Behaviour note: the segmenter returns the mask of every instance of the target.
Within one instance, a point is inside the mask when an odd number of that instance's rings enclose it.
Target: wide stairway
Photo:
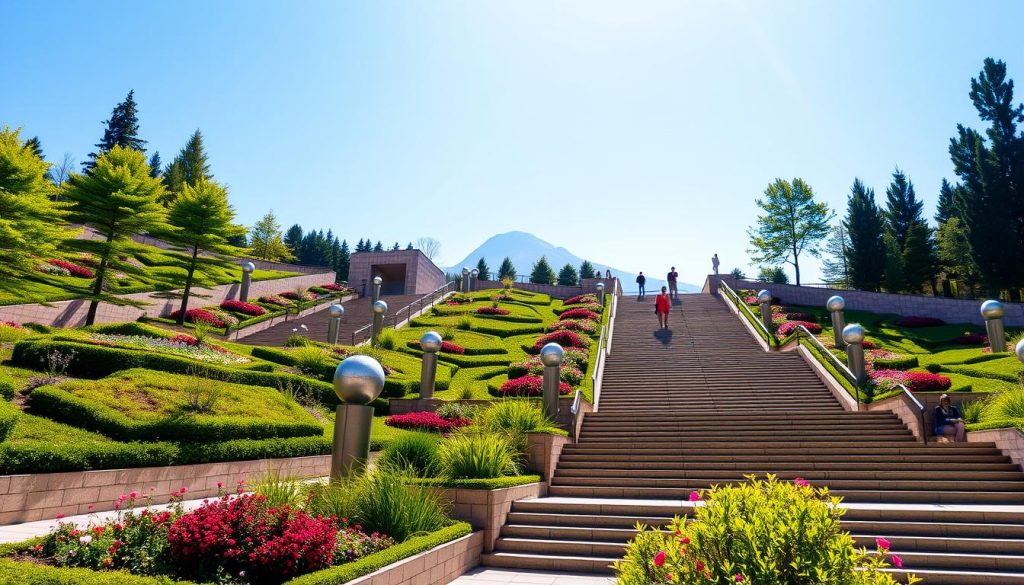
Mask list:
[[[927,585],[1024,584],[1024,473],[991,443],[921,444],[895,415],[885,412],[846,412],[797,353],[764,353],[722,301],[710,295],[684,295],[670,317],[670,330],[658,330],[651,299],[620,298],[611,355],[606,364],[598,412],[585,415],[579,441],[563,449],[547,497],[515,502],[493,552],[483,560],[490,566],[609,573],[611,561],[621,556],[637,522],[661,526],[674,516],[692,513],[689,492],[721,483],[743,481],[745,475],[773,473],[787,480],[801,477],[842,497],[847,511],[842,520],[859,545],[874,550],[876,537],[888,538],[907,571],[916,573]]]

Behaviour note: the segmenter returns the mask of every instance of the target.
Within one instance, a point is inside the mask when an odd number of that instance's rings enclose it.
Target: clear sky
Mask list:
[[[988,55],[1006,60],[1011,76],[1024,83],[1024,2],[927,0],[630,2],[486,1],[325,1],[23,2],[0,0],[0,123],[23,128],[24,137],[38,135],[50,160],[69,152],[82,161],[102,135],[102,121],[131,88],[139,104],[142,136],[168,162],[197,127],[204,133],[214,176],[228,185],[241,221],[250,224],[272,207],[284,225],[331,228],[351,243],[364,236],[402,245],[423,235],[441,239],[443,262],[455,262],[493,233],[522,229],[600,263],[657,274],[675,264],[686,282],[703,282],[712,252],[719,252],[724,269],[749,268],[746,230],[756,217],[755,199],[773,178],[801,176],[840,213],[854,176],[862,177],[881,199],[894,166],[905,169],[931,216],[941,178],[953,176],[946,147],[958,121],[980,126],[968,97],[969,83]],[[803,280],[821,278],[812,261]]]

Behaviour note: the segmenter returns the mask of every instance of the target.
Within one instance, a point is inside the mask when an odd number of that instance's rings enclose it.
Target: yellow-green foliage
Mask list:
[[[627,585],[681,584],[733,584],[738,583],[808,585],[826,583],[833,585],[894,585],[896,580],[882,570],[893,561],[884,549],[870,554],[857,549],[851,536],[840,527],[843,510],[836,506],[838,499],[829,497],[827,490],[781,482],[769,475],[767,479],[714,488],[704,493],[704,505],[696,507],[693,521],[677,517],[666,532],[641,526],[639,535],[628,545],[625,559],[614,564],[620,584]],[[909,583],[918,581],[911,575]]]

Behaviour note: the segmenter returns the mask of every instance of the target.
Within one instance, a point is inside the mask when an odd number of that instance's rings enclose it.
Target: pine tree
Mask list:
[[[592,263],[588,260],[584,260],[581,264],[579,271],[579,279],[588,279],[595,278],[595,269]]]
[[[478,277],[477,277],[479,281],[490,281],[490,270],[488,265],[486,262],[484,257],[481,257],[478,262],[477,267],[478,273]]]
[[[789,280],[788,276],[782,267],[762,267],[759,272],[758,279],[763,282],[769,282],[773,284],[788,284]]]
[[[957,214],[956,207],[954,189],[947,180],[943,177],[940,190],[935,218],[936,223],[941,225]]]
[[[516,270],[509,257],[506,256],[503,260],[498,270],[497,279],[500,281],[509,278],[515,279],[517,275]]]
[[[203,252],[212,252],[222,254],[231,253],[233,249],[228,242],[228,238],[245,230],[234,224],[235,213],[228,202],[227,189],[214,182],[201,178],[193,184],[187,184],[182,191],[169,206],[167,213],[167,221],[173,229],[164,234],[164,239],[184,247],[189,254],[189,259],[182,298],[176,323],[183,326],[194,280],[199,254]]]
[[[567,263],[558,273],[557,281],[559,285],[568,286],[576,286],[578,283],[578,274],[575,268],[572,264]]]
[[[287,231],[283,237],[283,241],[293,255],[298,258],[300,257],[300,252],[299,248],[304,235],[303,230],[299,224],[293,224]]]
[[[24,146],[30,150],[34,156],[45,160],[45,156],[41,144],[41,142],[38,136],[35,136],[25,141]]]
[[[961,217],[953,216],[942,223],[936,233],[936,241],[937,257],[939,264],[948,277],[963,285],[968,291],[972,291],[979,281],[980,277],[972,256],[967,230]]]
[[[153,155],[150,158],[148,163],[150,168],[150,176],[153,178],[160,178],[162,175],[162,164],[160,155],[158,151],[154,151]]]
[[[127,95],[126,99],[115,106],[109,119],[103,122],[106,126],[101,142],[96,144],[97,152],[89,153],[89,160],[82,163],[84,170],[89,171],[95,166],[97,157],[109,151],[115,146],[145,152],[146,141],[138,138],[139,126],[137,105],[134,99],[134,93],[132,89]]]
[[[13,275],[20,271],[33,270],[33,257],[44,258],[52,255],[66,236],[63,229],[65,213],[62,206],[50,198],[57,189],[47,177],[48,164],[40,158],[28,144],[22,144],[17,130],[11,130],[5,126],[0,131],[0,274]]]
[[[746,280],[746,274],[738,266],[730,271],[729,275],[736,279],[741,280]]]
[[[174,198],[175,194],[181,191],[186,183],[183,163],[177,157],[165,169],[163,175],[163,182],[166,188],[163,202],[166,206]]]
[[[361,252],[365,251],[364,248],[365,247],[363,239],[361,238],[358,242],[356,247],[355,250],[357,252]]]
[[[756,203],[765,213],[759,216],[757,228],[748,230],[752,247],[753,261],[759,264],[774,264],[778,262],[785,262],[794,265],[797,286],[801,283],[799,258],[804,251],[814,257],[820,256],[819,244],[828,234],[832,213],[824,202],[815,202],[813,190],[806,182],[796,177],[791,183],[782,179],[777,179],[766,188],[763,199],[757,199]]]
[[[330,252],[330,259],[329,266],[337,273],[341,250],[341,241],[335,236],[331,239]]]
[[[342,240],[338,259],[336,272],[338,280],[343,282],[347,282],[349,277],[350,262],[351,256],[347,241]]]
[[[283,241],[279,223],[271,210],[252,227],[249,234],[250,246],[250,253],[256,258],[276,262],[293,260],[293,258],[289,250]]]
[[[841,286],[845,288],[850,286],[850,278],[849,259],[851,247],[849,237],[841,221],[838,226],[832,228],[832,234],[826,242],[825,249],[828,256],[823,263],[822,272],[826,283]]]
[[[378,240],[376,244],[374,246],[372,251],[375,252],[383,252],[384,248],[381,242]]]
[[[97,309],[103,295],[104,280],[109,263],[121,244],[135,234],[165,229],[165,211],[159,202],[164,190],[162,182],[149,176],[149,168],[143,152],[115,144],[110,150],[96,157],[94,166],[88,175],[72,175],[64,196],[72,205],[70,220],[90,226],[106,240],[101,246],[99,262],[92,287],[92,296],[86,320],[87,325],[94,324]]]
[[[886,257],[886,249],[883,240],[884,223],[879,209],[875,202],[875,195],[873,189],[867,188],[859,179],[855,179],[847,202],[847,213],[843,223],[850,243],[849,254],[849,278],[851,287],[858,290],[877,291],[881,288]]]
[[[918,293],[926,282],[935,275],[934,249],[931,230],[923,216],[923,202],[917,199],[913,185],[899,168],[894,171],[892,183],[887,189],[887,202],[884,216],[886,233],[890,236],[895,247],[893,251],[900,260],[901,266],[898,278],[887,279],[889,291]],[[892,285],[897,282],[903,282],[903,289],[893,289]]]
[[[554,284],[556,279],[556,275],[546,259],[546,256],[542,255],[540,259],[533,265],[530,278],[530,283],[545,284]]]
[[[197,129],[189,139],[178,155],[181,162],[184,175],[184,179],[187,184],[193,185],[202,180],[209,181],[213,179],[207,155],[204,148],[201,132]]]
[[[884,244],[886,253],[884,259],[883,282],[884,288],[890,292],[900,292],[907,289],[907,281],[903,274],[903,258],[899,244],[893,234],[887,231],[883,237]]]

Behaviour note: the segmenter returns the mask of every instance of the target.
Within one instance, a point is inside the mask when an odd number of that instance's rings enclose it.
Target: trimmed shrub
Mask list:
[[[919,361],[917,356],[899,356],[894,358],[880,358],[873,361],[873,367],[882,370],[906,370],[919,366]]]
[[[539,353],[543,346],[552,342],[557,343],[564,348],[575,348],[586,349],[590,347],[591,342],[590,338],[582,336],[575,332],[563,330],[553,332],[542,336],[536,340],[534,344],[530,347],[530,353]]]
[[[919,328],[946,325],[945,321],[939,318],[922,316],[906,316],[898,319],[893,323],[897,326],[907,328]]]
[[[498,390],[498,395],[503,396],[541,396],[543,389],[543,377],[528,375],[505,381]],[[572,388],[569,383],[559,382],[559,395],[568,395],[572,393]]]
[[[512,312],[508,310],[496,307],[491,307],[485,306],[483,307],[479,307],[475,312],[482,315],[508,315]]]
[[[879,393],[894,389],[897,384],[902,384],[913,392],[935,392],[948,390],[951,386],[951,381],[948,377],[932,373],[922,372],[910,372],[892,369],[880,369],[870,372],[870,379],[876,386]]]
[[[559,318],[562,320],[581,319],[585,319],[593,321],[600,321],[601,317],[599,314],[591,310],[580,308],[573,308],[560,313]]]
[[[0,370],[0,400],[8,401],[12,399],[17,389],[17,386],[14,380],[3,372]]]
[[[438,433],[446,433],[472,424],[472,420],[461,418],[453,418],[449,419],[443,418],[432,412],[423,411],[389,416],[385,421],[386,425],[397,428],[419,430]]]
[[[495,434],[466,434],[449,438],[442,443],[438,454],[443,476],[455,479],[485,479],[518,474],[514,458],[518,455],[512,451],[505,437]]]
[[[238,300],[231,299],[223,301],[220,305],[220,308],[226,310],[240,313],[252,316],[259,316],[263,315],[267,312],[264,308],[254,304]]]
[[[546,330],[550,332],[564,330],[573,331],[588,334],[595,334],[598,330],[598,325],[595,321],[580,319],[570,319],[556,322],[548,326]]]
[[[0,442],[5,440],[13,429],[21,413],[21,409],[13,403],[5,401],[0,401]]]
[[[592,293],[587,293],[585,294],[577,295],[563,301],[564,306],[579,304],[594,304],[599,302],[596,295]]]
[[[1024,419],[1024,387],[1018,387],[1013,389],[1004,391],[990,398],[987,404],[985,405],[983,414],[985,420],[999,420]]]
[[[440,352],[459,355],[463,355],[467,352],[465,348],[457,344],[447,341],[442,341]],[[420,343],[417,339],[416,341],[411,341],[407,343],[408,347],[422,351]]]
[[[227,324],[212,312],[206,309],[198,308],[187,310],[185,314],[185,321],[191,323],[204,322],[216,328],[224,328]],[[180,309],[172,312],[167,318],[175,320],[180,316]]]
[[[403,470],[409,470],[419,477],[429,477],[435,475],[439,470],[439,461],[438,456],[439,442],[436,436],[425,433],[409,433],[395,438],[383,449],[378,460],[378,465]]]

